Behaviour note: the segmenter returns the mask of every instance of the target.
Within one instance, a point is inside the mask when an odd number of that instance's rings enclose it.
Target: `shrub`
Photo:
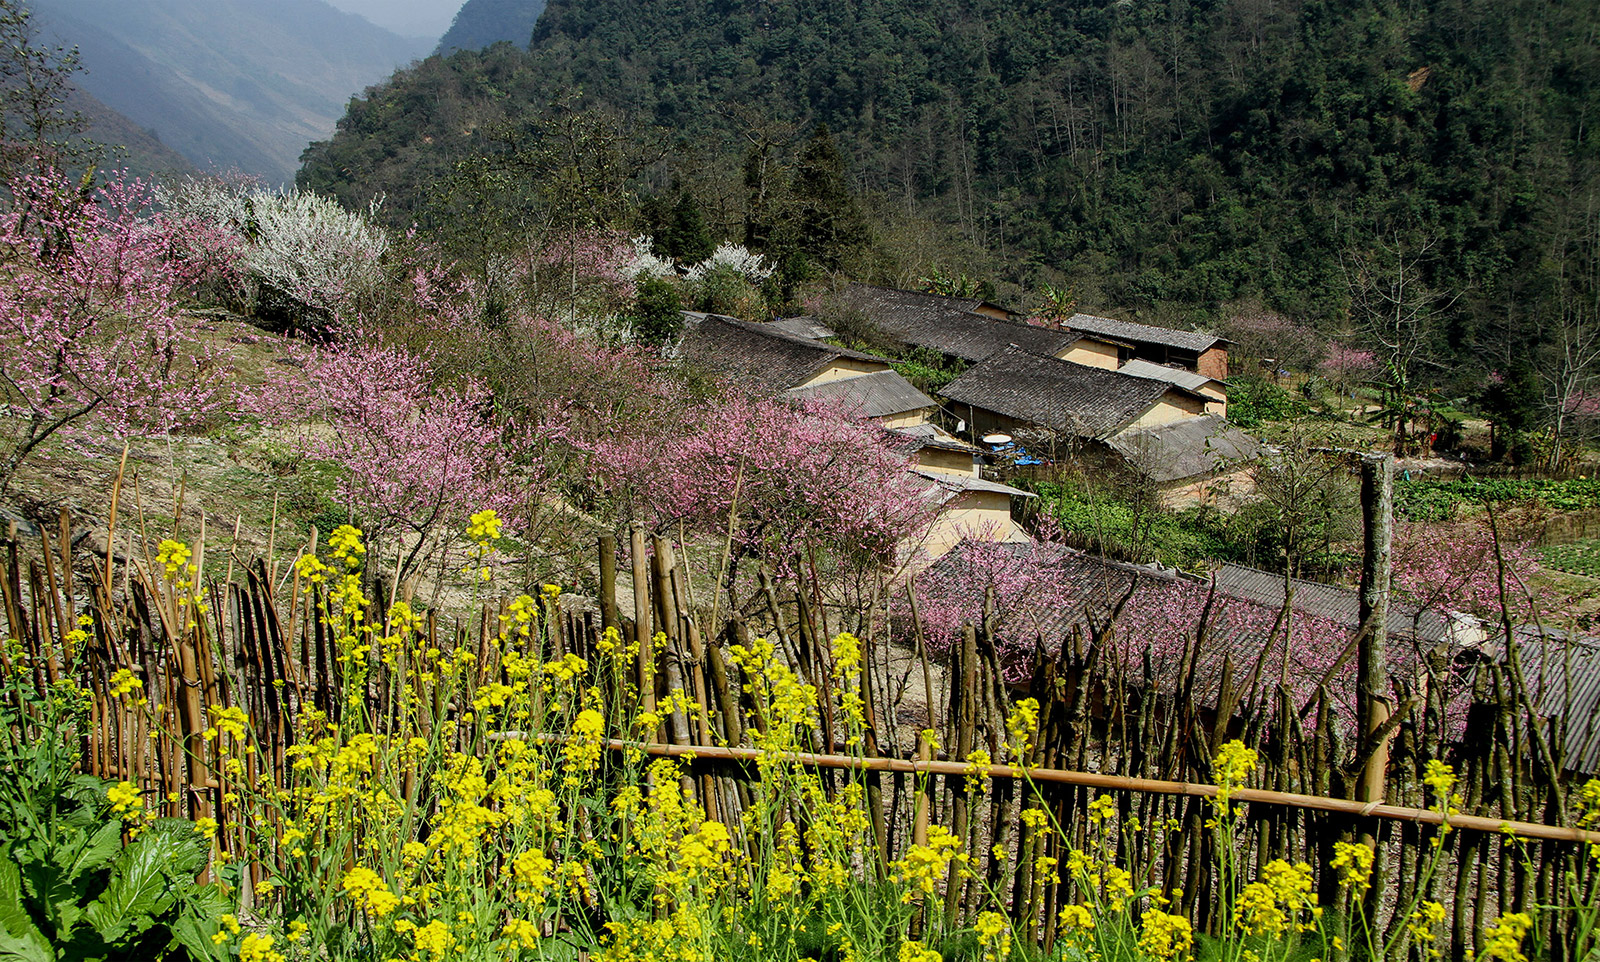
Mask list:
[[[1231,381],[1228,408],[1229,420],[1241,427],[1256,428],[1266,422],[1291,420],[1309,414],[1309,408],[1305,401],[1292,395],[1276,384],[1264,379],[1251,377],[1241,377]]]

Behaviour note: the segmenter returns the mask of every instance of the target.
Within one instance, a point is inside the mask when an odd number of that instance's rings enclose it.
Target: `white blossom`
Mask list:
[[[652,252],[653,238],[645,234],[631,239],[633,254],[625,269],[625,273],[636,280],[645,278],[660,279],[677,276],[678,271],[671,261],[657,256]]]
[[[768,265],[764,255],[751,252],[741,245],[725,241],[707,258],[689,269],[686,276],[691,281],[698,281],[716,269],[726,267],[740,274],[753,283],[764,281],[774,273],[775,268]]]

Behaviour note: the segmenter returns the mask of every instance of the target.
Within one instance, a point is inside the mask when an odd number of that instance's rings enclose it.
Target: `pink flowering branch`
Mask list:
[[[175,292],[188,278],[171,256],[175,243],[189,234],[190,226],[151,214],[151,194],[142,182],[115,176],[85,198],[74,183],[56,172],[19,178],[11,186],[14,203],[0,218],[0,382],[10,409],[4,424],[8,446],[0,465],[0,488],[9,482],[26,457],[57,434],[84,443],[97,436],[112,440],[164,433],[201,421],[221,405],[218,358],[176,314]]]
[[[515,463],[506,424],[494,414],[490,394],[482,384],[471,380],[452,386],[435,385],[429,364],[411,352],[367,339],[309,350],[303,378],[279,377],[269,381],[255,407],[269,422],[301,425],[295,435],[300,451],[308,457],[329,461],[341,468],[340,492],[373,539],[399,538],[401,578],[450,531],[462,526],[474,511],[496,509],[514,531],[526,493],[537,487],[538,464]]]
[[[898,546],[925,524],[930,507],[925,483],[910,471],[910,461],[887,448],[877,427],[830,410],[730,394],[700,408],[659,434],[600,439],[591,448],[594,466],[616,501],[631,505],[660,531],[674,530],[679,523],[696,532],[721,539],[731,531],[733,559],[760,558],[780,577],[793,573],[804,559],[819,551],[856,566],[893,562]]]

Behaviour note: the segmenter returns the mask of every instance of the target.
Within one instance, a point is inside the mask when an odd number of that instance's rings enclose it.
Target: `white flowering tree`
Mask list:
[[[239,242],[239,262],[245,306],[265,321],[287,328],[325,327],[356,312],[362,300],[376,290],[382,275],[382,260],[389,247],[388,237],[375,222],[376,204],[364,213],[353,213],[342,208],[332,199],[301,191],[273,192],[244,179],[192,178],[161,193],[161,202],[168,215],[205,222],[236,235]]]

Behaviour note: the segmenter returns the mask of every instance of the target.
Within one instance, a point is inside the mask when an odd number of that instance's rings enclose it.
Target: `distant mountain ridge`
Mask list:
[[[86,125],[81,137],[108,149],[96,159],[102,168],[126,169],[135,176],[163,179],[194,173],[196,168],[189,160],[162,141],[153,131],[143,128],[82,89],[74,89],[69,96],[67,108],[79,112]]]
[[[459,50],[480,50],[499,42],[509,42],[520,48],[528,47],[538,20],[546,6],[545,0],[467,0],[458,13],[453,24],[441,41],[436,52],[446,54]]]
[[[322,0],[34,0],[43,32],[55,41],[78,46],[85,71],[75,78],[79,86],[139,127],[148,129],[199,168],[240,169],[273,182],[291,182],[305,146],[330,134],[349,99],[427,51],[425,41],[398,37],[358,16],[341,12]]]

